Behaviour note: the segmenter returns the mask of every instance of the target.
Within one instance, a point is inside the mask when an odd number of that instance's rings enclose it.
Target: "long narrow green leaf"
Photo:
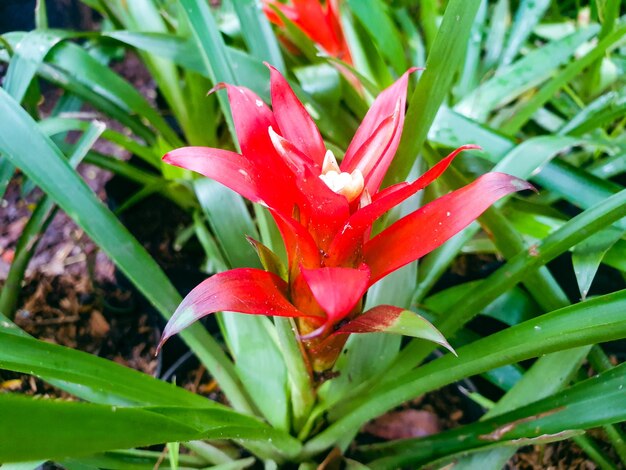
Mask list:
[[[389,62],[398,75],[404,73],[408,67],[406,60],[400,35],[389,14],[389,10],[386,4],[380,0],[350,0],[349,4],[352,11],[363,24],[378,47],[381,53]]]
[[[53,53],[47,54],[45,62],[39,64],[38,74],[45,79],[82,98],[108,114],[129,128],[148,143],[154,141],[154,133],[137,117],[135,109],[143,113],[147,112],[146,117],[161,120],[160,116],[154,112],[140,94],[129,84],[77,45],[65,42],[58,45],[54,52],[61,56],[60,62],[69,70],[55,64],[56,57]],[[9,33],[4,36],[11,44],[18,44],[22,39],[25,33]],[[77,71],[85,72],[85,75],[75,73]],[[0,55],[0,61],[4,58]]]
[[[54,46],[67,37],[68,33],[51,33],[47,31],[36,30],[24,35],[19,42],[13,44],[13,54],[9,62],[3,84],[4,89],[17,101],[21,103],[39,67],[48,53]],[[7,159],[0,156],[0,198],[3,196],[9,181],[15,169]]]
[[[550,190],[558,194],[570,202],[582,208],[587,208],[600,202],[623,189],[620,185],[594,176],[561,160],[555,160],[551,164],[544,167],[541,172],[533,176],[533,180]],[[626,220],[616,221],[615,226],[622,230],[626,230]]]
[[[131,84],[91,56],[83,49],[77,45],[66,42],[61,44],[52,51],[47,61],[51,64],[70,73],[79,83],[97,92],[104,98],[131,115],[137,115],[151,123],[172,146],[181,146],[182,144],[179,138],[162,117]]]
[[[448,4],[434,44],[428,56],[426,64],[426,70],[421,77],[415,90],[410,99],[404,127],[412,132],[404,132],[398,152],[387,174],[386,184],[404,181],[410,170],[427,136],[428,131],[440,107],[451,88],[454,76],[463,61],[467,42],[475,16],[480,5],[480,0],[450,0]]]
[[[522,0],[516,13],[513,25],[504,51],[501,58],[500,69],[508,65],[513,62],[523,44],[530,35],[533,29],[539,22],[546,11],[550,4],[550,0]]]
[[[496,442],[501,445],[515,445],[536,438],[542,438],[547,441],[551,438],[559,439],[561,433],[563,438],[568,437],[566,431],[586,429],[603,424],[618,422],[626,419],[626,394],[622,391],[626,383],[625,364],[581,383],[556,395],[494,418],[423,439],[406,440],[401,443],[394,443],[364,447],[364,454],[371,457],[381,457],[368,465],[374,469],[394,468],[418,465],[467,450],[488,446],[492,447]]]
[[[0,199],[3,198],[9,183],[14,173],[15,169],[8,159],[0,154]]]
[[[159,267],[147,252],[105,206],[99,201],[91,190],[72,169],[57,147],[38,129],[37,125],[19,105],[0,89],[0,130],[0,151],[5,155],[46,193],[102,248],[137,287],[155,306],[165,318],[169,318],[181,300],[180,296]],[[185,331],[182,336],[217,380],[235,407],[241,410],[249,410],[248,402],[242,391],[232,365],[217,343],[199,324]]]
[[[388,382],[383,389],[377,390],[375,400],[363,397],[354,400],[352,410],[306,444],[305,455],[315,454],[333,445],[343,434],[361,425],[370,419],[412,398],[465,377],[475,375],[490,369],[556,351],[626,337],[626,290],[596,298],[590,301],[555,311],[475,342],[458,350],[458,358],[450,354],[429,363],[412,372]]]
[[[7,93],[14,97],[15,100],[21,103],[32,80],[43,61],[46,56],[54,46],[71,35],[68,32],[60,31],[34,30],[23,35],[19,41],[13,47],[14,53],[9,63],[3,86]]]
[[[148,407],[147,410],[164,415],[174,420],[193,426],[202,431],[205,438],[222,439],[238,439],[258,441],[270,443],[284,455],[292,458],[302,449],[302,444],[286,432],[274,428],[257,418],[236,413],[229,409],[218,409],[183,407]],[[223,428],[214,428],[217,423],[221,424]],[[233,431],[228,429],[232,427]]]
[[[170,464],[170,458],[157,451],[135,450],[126,450],[122,451],[111,451],[98,454],[87,457],[83,457],[61,460],[58,463],[71,469],[73,465],[89,466],[95,468],[105,468],[111,470],[152,470],[159,464],[166,466]],[[186,468],[202,468],[206,467],[207,461],[198,457],[190,455],[179,455],[180,465]]]
[[[510,23],[510,0],[498,0],[491,12],[489,28],[485,42],[485,47],[484,68],[488,70],[498,63],[502,54],[504,47],[508,23]]]
[[[223,39],[207,3],[200,0],[179,0],[191,28],[202,58],[213,83],[224,82],[232,84],[239,84],[236,76],[231,69]],[[226,118],[233,141],[237,144],[237,138],[228,101],[224,93],[218,93],[218,97],[223,114]]]
[[[487,15],[487,10],[488,4],[487,0],[482,0],[473,25],[471,30],[464,62],[459,79],[453,90],[456,98],[463,97],[477,86],[480,80],[479,74],[479,68],[482,49],[484,25]]]
[[[248,48],[255,57],[261,61],[267,61],[283,73],[285,72],[285,66],[276,37],[273,32],[270,23],[255,0],[237,0],[232,3],[241,24],[242,34]]]
[[[540,358],[533,365],[515,385],[498,402],[483,418],[486,419],[506,413],[554,394],[567,386],[575,377],[583,361],[591,349],[591,344],[573,349],[555,352]],[[515,445],[504,447],[498,447],[474,453],[460,458],[458,464],[460,470],[472,470],[478,468],[495,468],[504,466],[518,449]],[[549,382],[544,379],[550,377]]]
[[[494,109],[509,102],[518,97],[523,93],[549,78],[554,71],[571,57],[579,46],[598,33],[599,26],[593,25],[575,32],[565,38],[553,41],[542,47],[533,51],[526,56],[513,63],[496,76],[483,83],[465,98],[454,108],[459,112],[483,123]]]
[[[12,425],[0,427],[0,460],[5,462],[30,460],[40,458],[55,459],[86,455],[114,449],[153,445],[168,442],[177,442],[203,438],[222,439],[239,439],[254,441],[272,440],[288,454],[294,455],[299,450],[300,444],[288,435],[278,432],[261,422],[228,409],[168,408],[130,408],[24,397],[4,393],[0,398],[0,411],[4,419]],[[55,433],[48,432],[52,427],[56,429]],[[23,416],[31,416],[27,421]]]
[[[37,459],[56,459],[90,454],[113,449],[149,445],[178,440],[189,440],[200,436],[198,430],[157,414],[132,408],[120,408],[109,406],[67,402],[58,400],[36,399],[2,393],[0,397],[0,408],[4,423],[11,423],[11,426],[0,426],[0,462],[16,462]],[[50,433],[49,429],[55,429],[55,433]],[[28,421],[22,418],[29,416]]]
[[[156,165],[155,161],[161,157],[153,148],[143,145],[124,134],[111,129],[105,129],[102,134],[102,138],[121,147],[134,155],[136,155],[146,162],[158,168],[161,165]],[[50,117],[40,120],[38,124],[44,133],[51,137],[59,134],[66,135],[67,132],[74,131],[85,131],[90,125],[91,122],[73,118],[61,117]]]
[[[533,269],[543,265],[576,244],[589,237],[594,233],[604,228],[607,224],[619,219],[626,215],[626,206],[622,205],[626,199],[626,190],[599,203],[591,209],[570,220],[560,228],[530,250],[525,250],[512,257],[507,264],[493,274],[484,285],[484,290],[471,298],[459,303],[448,312],[448,316],[436,325],[445,334],[452,334],[499,295],[523,279],[523,274],[532,273]],[[412,350],[413,356],[418,356],[417,352]]]
[[[617,229],[613,227],[608,227],[607,229],[597,233],[583,242],[575,246],[572,251],[572,262],[577,280],[582,299],[586,298],[596,273],[604,256],[610,249],[624,234],[624,230]]]
[[[0,333],[0,368],[13,371],[32,374],[47,380],[63,381],[69,384],[76,384],[72,391],[79,397],[94,403],[126,406],[151,405],[187,405],[201,407],[219,406],[211,401],[137,371],[89,354],[15,334],[9,328],[1,328]]]
[[[555,77],[540,89],[513,117],[502,126],[501,131],[512,135],[519,131],[522,127],[532,116],[532,115],[553,97],[557,91],[577,76],[587,67],[596,60],[602,57],[607,51],[616,46],[626,33],[626,26],[622,26],[601,41],[588,53],[583,57],[572,62]]]

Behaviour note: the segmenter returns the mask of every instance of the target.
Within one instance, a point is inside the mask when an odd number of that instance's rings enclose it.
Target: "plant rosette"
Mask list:
[[[442,334],[425,319],[413,312],[390,305],[380,305],[363,312],[363,298],[369,287],[385,276],[435,249],[472,222],[497,200],[511,193],[532,187],[526,182],[504,173],[487,173],[466,186],[432,201],[397,221],[373,237],[372,224],[388,211],[423,189],[441,175],[461,151],[479,147],[468,145],[458,148],[415,181],[400,183],[381,189],[381,184],[399,145],[404,123],[409,70],[377,97],[355,134],[340,163],[326,146],[315,124],[282,75],[270,65],[272,109],[248,88],[225,84],[218,85],[227,90],[242,154],[216,148],[187,147],[174,150],[164,156],[164,162],[200,173],[223,184],[244,197],[269,209],[281,233],[288,257],[288,266],[282,266],[276,255],[258,241],[253,241],[265,269],[241,268],[216,274],[198,285],[182,302],[165,328],[160,346],[170,337],[204,316],[219,311],[296,318],[299,340],[309,367],[317,373],[332,368],[349,334],[377,332],[408,335],[432,341],[451,349]]]

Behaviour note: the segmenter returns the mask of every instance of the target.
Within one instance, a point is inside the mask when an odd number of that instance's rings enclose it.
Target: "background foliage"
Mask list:
[[[73,403],[0,394],[0,440],[0,462],[54,460],[68,467],[152,468],[160,453],[122,449],[179,441],[194,453],[181,456],[172,444],[167,459],[172,467],[246,468],[257,458],[269,466],[292,460],[309,469],[336,446],[349,457],[349,468],[390,468],[456,461],[456,468],[501,468],[520,445],[573,438],[602,469],[626,463],[626,446],[619,423],[625,419],[624,368],[606,357],[626,336],[626,239],[626,133],[626,26],[620,1],[496,0],[347,1],[342,3],[341,17],[364,93],[358,93],[325,55],[289,21],[280,31],[271,26],[254,0],[224,1],[214,9],[204,0],[82,0],[103,18],[94,32],[49,29],[44,1],[37,4],[35,30],[6,32],[0,39],[0,58],[7,66],[0,94],[0,196],[18,168],[27,192],[35,186],[44,191],[22,236],[0,298],[0,368],[35,375],[82,400]],[[378,283],[367,296],[370,305],[388,301],[417,310],[435,323],[458,351],[458,358],[435,351],[430,343],[375,334],[351,338],[336,368],[339,375],[323,384],[315,398],[293,358],[295,341],[288,320],[219,315],[223,344],[198,323],[181,333],[186,343],[217,381],[230,408],[94,356],[32,339],[12,324],[25,269],[55,210],[65,211],[98,245],[165,318],[170,317],[181,297],[157,263],[83,181],[74,168],[82,161],[97,165],[142,186],[126,206],[158,192],[194,216],[190,231],[204,246],[210,272],[259,263],[242,234],[251,235],[281,253],[277,232],[263,207],[247,207],[240,197],[213,182],[161,164],[162,153],[185,144],[238,148],[225,93],[205,94],[218,81],[247,86],[268,101],[270,75],[261,62],[268,61],[285,73],[317,123],[328,145],[341,155],[373,97],[411,65],[427,68],[413,79],[403,140],[386,182],[398,182],[438,161],[448,148],[478,143],[485,151],[460,158],[422,198],[424,203],[493,169],[533,181],[539,194],[513,198],[487,211],[479,220],[436,251]],[[496,401],[475,393],[472,397],[488,410],[479,421],[433,436],[399,443],[349,446],[363,423],[413,398],[460,380],[480,376],[495,388]],[[492,254],[502,261],[488,277],[441,289],[440,280],[461,255]],[[155,80],[160,99],[157,108],[109,66],[121,56],[135,52]],[[127,150],[143,162],[121,161],[91,149],[100,138]],[[63,92],[49,116],[38,108],[43,82]],[[119,133],[98,121],[77,118],[75,112],[87,104],[125,130]],[[587,431],[601,426],[612,449],[609,455]],[[487,316],[498,321],[495,334],[481,329],[476,320]],[[246,451],[221,452],[214,441],[231,440]],[[599,269],[616,280],[617,289],[594,280]],[[559,272],[548,264],[557,258],[566,262]],[[576,291],[561,271],[575,274]],[[394,212],[378,229],[401,215]],[[68,131],[81,135],[69,143]]]

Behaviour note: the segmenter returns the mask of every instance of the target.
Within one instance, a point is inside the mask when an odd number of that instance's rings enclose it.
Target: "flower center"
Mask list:
[[[347,198],[348,202],[352,202],[360,196],[363,191],[364,185],[364,177],[360,170],[356,169],[352,173],[342,172],[331,150],[327,150],[324,160],[320,177],[331,190],[336,193],[341,194]]]

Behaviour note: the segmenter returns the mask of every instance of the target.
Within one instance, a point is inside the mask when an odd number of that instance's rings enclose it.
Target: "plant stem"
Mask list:
[[[278,337],[280,347],[288,372],[291,395],[293,415],[293,426],[295,432],[299,432],[305,423],[315,402],[315,398],[310,370],[305,363],[304,357],[296,336],[297,328],[293,319],[280,317],[275,317],[274,321]]]

